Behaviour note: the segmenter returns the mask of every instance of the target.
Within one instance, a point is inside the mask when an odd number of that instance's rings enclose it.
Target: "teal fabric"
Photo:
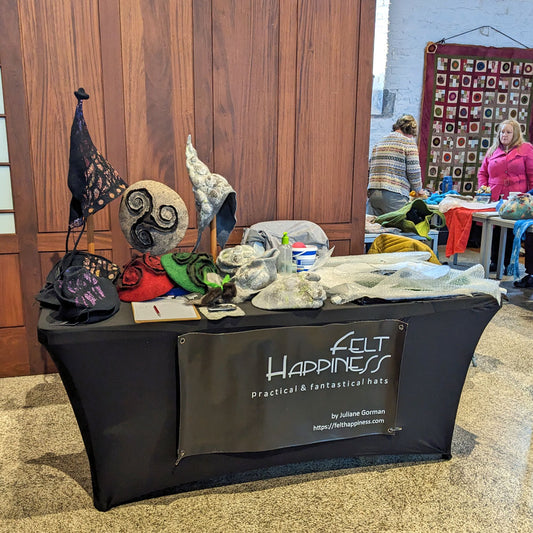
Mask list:
[[[507,275],[513,275],[516,280],[519,276],[519,256],[521,245],[521,241],[529,226],[533,225],[533,219],[527,219],[523,220],[519,220],[514,224],[513,231],[514,235],[513,246],[511,255],[510,262],[507,268]]]

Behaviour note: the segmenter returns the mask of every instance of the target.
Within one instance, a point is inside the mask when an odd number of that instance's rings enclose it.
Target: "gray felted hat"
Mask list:
[[[193,147],[190,134],[187,139],[186,152],[186,164],[194,191],[197,214],[198,236],[193,252],[198,247],[203,230],[207,227],[216,215],[216,231],[218,243],[223,249],[236,223],[235,215],[236,209],[236,193],[224,177],[210,172],[208,167],[198,158],[196,149]]]
[[[127,241],[132,247],[140,252],[155,255],[162,255],[174,249],[183,238],[187,229],[189,220],[187,207],[182,199],[173,189],[162,183],[152,180],[141,180],[127,188],[122,198],[119,213],[119,219],[122,231]]]
[[[223,249],[217,257],[216,262],[217,266],[221,272],[221,273],[233,276],[240,267],[248,263],[257,257],[257,254],[252,246],[246,245],[239,245]]]
[[[235,283],[237,293],[233,301],[236,302],[241,302],[246,300],[269,285],[277,279],[277,258],[280,250],[272,249],[262,255],[239,267],[235,274],[231,280]]]
[[[319,283],[320,277],[315,273],[310,273],[306,272],[277,277],[279,278],[260,292],[253,298],[251,303],[256,307],[263,309],[289,309],[318,308],[322,307],[327,296],[323,286]]]

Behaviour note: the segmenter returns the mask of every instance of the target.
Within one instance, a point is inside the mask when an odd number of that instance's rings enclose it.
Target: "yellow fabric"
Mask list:
[[[439,265],[441,264],[432,249],[424,243],[415,239],[399,235],[393,234],[383,233],[374,240],[368,251],[368,254],[401,252],[420,251],[425,251],[430,252],[431,256],[428,261]]]

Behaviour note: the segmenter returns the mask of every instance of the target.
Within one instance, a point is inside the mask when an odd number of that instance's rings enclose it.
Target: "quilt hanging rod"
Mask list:
[[[444,38],[437,42],[437,44],[445,44],[446,41],[478,30],[487,30],[491,29],[511,40],[527,49],[531,48],[513,38],[497,29],[491,26],[482,26],[457,34],[447,38]]]

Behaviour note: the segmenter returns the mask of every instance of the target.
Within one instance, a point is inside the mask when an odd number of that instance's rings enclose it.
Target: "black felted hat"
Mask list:
[[[104,207],[123,193],[127,186],[117,172],[98,151],[92,142],[83,113],[82,102],[90,97],[81,87],[74,93],[78,101],[71,130],[68,181],[68,185],[72,195],[70,207],[69,225],[71,228],[81,226],[86,218]]]
[[[58,319],[73,323],[92,323],[104,320],[114,315],[120,309],[120,302],[117,290],[113,283],[109,279],[97,277],[85,268],[81,266],[73,266],[66,269],[61,278],[54,283],[54,288],[60,305],[57,314]]]

